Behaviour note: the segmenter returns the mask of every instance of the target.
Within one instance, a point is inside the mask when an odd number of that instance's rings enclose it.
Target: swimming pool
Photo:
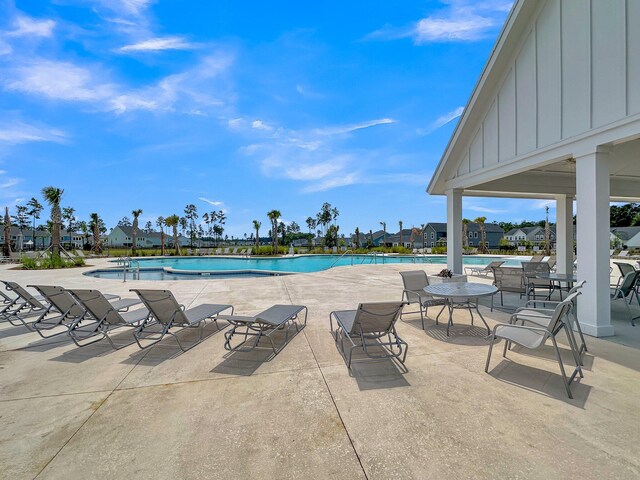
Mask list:
[[[326,270],[335,266],[342,266],[380,264],[435,264],[446,265],[446,255],[411,256],[391,255],[301,255],[293,257],[261,258],[257,257],[245,258],[223,257],[175,257],[153,258],[135,260],[127,275],[131,277],[131,271],[135,271],[137,275],[139,265],[141,279],[157,280],[200,279],[205,275],[227,276],[257,276],[298,273],[308,273]],[[516,259],[476,256],[465,256],[463,260],[464,265],[485,265],[494,260],[506,260],[505,265],[519,266],[520,260]],[[84,274],[99,278],[123,278],[124,274],[123,269],[93,270]]]

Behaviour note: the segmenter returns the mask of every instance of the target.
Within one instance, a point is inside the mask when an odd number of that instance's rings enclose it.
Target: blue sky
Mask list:
[[[182,211],[186,203],[194,203],[201,212],[223,209],[227,212],[226,234],[250,233],[253,218],[267,224],[266,211],[279,209],[284,220],[303,224],[326,201],[339,208],[341,233],[378,227],[385,220],[392,231],[401,219],[406,227],[445,219],[445,199],[428,196],[424,191],[508,13],[511,1],[495,0],[304,2],[98,0],[0,1],[0,203],[10,206],[27,201],[47,184],[65,188],[64,206],[74,206],[81,220],[96,210],[111,227],[133,209],[143,208],[142,222]],[[541,201],[464,199],[465,217],[487,216],[489,220],[540,219],[544,214]]]

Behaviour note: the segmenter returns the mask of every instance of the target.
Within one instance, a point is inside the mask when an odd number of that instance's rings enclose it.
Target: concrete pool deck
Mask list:
[[[218,279],[191,281],[117,281],[84,277],[81,272],[108,265],[105,260],[91,260],[92,268],[29,273],[0,266],[0,277],[24,284],[37,283],[97,289],[129,296],[129,287],[169,288],[185,306],[208,302],[234,304],[238,313],[255,313],[275,303],[305,304],[309,309],[309,325],[270,361],[263,352],[229,354],[223,348],[223,335],[211,326],[203,343],[183,354],[171,339],[143,352],[133,345],[114,351],[105,342],[79,349],[64,337],[45,340],[23,328],[0,323],[0,478],[104,478],[283,478],[387,479],[392,478],[638,478],[640,463],[636,447],[640,439],[640,326],[631,329],[620,301],[613,304],[617,337],[602,339],[587,337],[584,378],[573,386],[574,400],[567,399],[550,347],[538,353],[514,349],[506,360],[495,352],[490,376],[483,372],[487,351],[486,329],[470,326],[467,313],[457,310],[451,337],[446,338],[445,327],[427,319],[424,332],[417,314],[398,324],[398,332],[409,344],[406,374],[390,361],[356,362],[350,374],[329,333],[329,311],[353,308],[361,301],[400,300],[402,284],[398,271],[419,268],[435,274],[443,265],[364,265],[282,277]],[[509,312],[480,307],[490,325],[508,320]],[[115,337],[122,343],[130,342],[130,333],[125,331]],[[513,305],[518,297],[506,297]]]

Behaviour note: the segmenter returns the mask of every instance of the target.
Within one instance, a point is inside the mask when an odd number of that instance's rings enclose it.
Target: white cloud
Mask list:
[[[55,21],[48,19],[40,20],[22,15],[18,15],[14,20],[15,29],[6,33],[7,36],[14,37],[28,36],[45,37],[51,37],[56,23]]]
[[[419,45],[436,42],[477,41],[491,36],[502,24],[513,2],[512,0],[489,0],[485,1],[465,0],[442,0],[447,6],[420,20],[409,27],[403,28],[388,25],[367,35],[364,39],[378,39],[389,40],[403,38],[412,38],[415,44]]]
[[[155,0],[98,0],[103,7],[122,15],[131,16],[139,16],[143,14],[152,3],[155,3]]]
[[[463,209],[483,213],[493,214],[508,213],[509,211],[510,210],[500,209],[495,209],[486,207],[478,206],[464,206]]]
[[[418,129],[417,133],[420,135],[426,135],[438,129],[452,121],[461,116],[465,108],[461,106],[439,117],[426,128],[422,129]]]
[[[68,138],[66,134],[60,130],[49,128],[38,127],[19,122],[12,122],[5,125],[0,125],[0,143],[12,145],[30,142],[46,142],[65,143]],[[0,172],[1,174],[6,172]]]
[[[536,210],[544,210],[547,206],[551,208],[555,208],[556,205],[555,200],[543,199],[539,199],[541,200],[534,200],[531,205],[531,209]]]
[[[254,129],[259,130],[270,131],[274,128],[270,126],[261,120],[255,120],[251,123],[251,127]]]
[[[314,180],[324,178],[330,175],[336,174],[344,169],[344,162],[334,159],[334,160],[326,162],[314,164],[298,165],[285,169],[285,175],[289,178],[295,180]]]
[[[314,133],[320,135],[338,135],[343,134],[362,129],[364,129],[380,125],[390,124],[395,123],[395,120],[388,118],[383,118],[381,119],[373,120],[357,124],[338,126],[328,127],[314,130]]]
[[[170,50],[185,50],[198,48],[198,44],[188,42],[184,37],[174,36],[170,37],[158,37],[145,40],[132,44],[121,47],[119,51],[126,53],[131,52],[144,52]]]
[[[200,200],[212,206],[219,206],[223,205],[223,202],[219,201],[214,201],[203,197],[199,197],[199,201]]]
[[[308,185],[301,190],[306,193],[312,193],[326,191],[335,188],[347,186],[359,183],[360,179],[358,172],[352,172],[339,176],[326,179],[314,184]]]

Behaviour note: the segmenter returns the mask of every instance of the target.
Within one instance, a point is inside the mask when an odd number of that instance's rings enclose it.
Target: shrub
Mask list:
[[[66,260],[57,255],[55,256],[49,256],[36,259],[32,258],[24,257],[21,260],[22,268],[28,270],[33,270],[56,269],[84,266],[86,262],[81,258],[77,258]]]

